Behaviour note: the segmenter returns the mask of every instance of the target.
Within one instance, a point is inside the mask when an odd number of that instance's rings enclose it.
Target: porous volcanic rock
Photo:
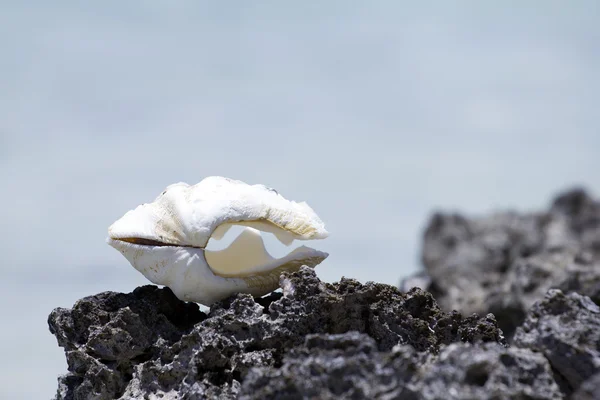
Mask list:
[[[418,352],[410,345],[397,345],[389,352],[378,352],[376,342],[367,335],[354,332],[337,335],[308,335],[303,345],[293,349],[284,357],[280,368],[256,368],[251,371],[244,382],[240,399],[359,399],[439,400],[458,399],[562,399],[563,395],[555,381],[548,361],[540,354],[527,349],[507,348],[496,343],[454,343],[443,347],[438,356],[425,352]]]
[[[78,301],[72,309],[58,308],[52,311],[48,319],[50,331],[56,336],[59,346],[64,347],[69,373],[60,377],[57,399],[109,399],[124,391],[134,371],[135,366],[149,359],[158,358],[163,349],[179,341],[184,334],[190,332],[195,324],[206,318],[196,303],[183,303],[169,290],[160,289],[154,286],[146,286],[135,289],[131,294],[106,292],[84,298]]]
[[[55,309],[49,317],[50,329],[65,350],[69,373],[59,379],[57,399],[163,398],[235,398],[241,394],[249,398],[258,398],[252,388],[263,374],[285,374],[285,367],[296,355],[312,351],[353,352],[357,355],[372,352],[372,368],[386,368],[383,359],[394,358],[392,370],[399,375],[388,386],[399,386],[410,381],[420,361],[434,356],[447,345],[454,343],[494,344],[496,351],[502,352],[506,343],[493,315],[463,317],[459,312],[443,313],[430,294],[417,288],[405,293],[390,285],[372,283],[362,284],[350,278],[331,284],[321,282],[311,268],[303,267],[298,273],[282,275],[280,282],[282,292],[257,300],[248,295],[238,294],[213,305],[207,316],[194,304],[179,302],[169,289],[144,286],[129,294],[107,292],[81,299],[70,309]],[[346,393],[361,393],[358,387],[367,383],[358,377],[341,385]],[[378,388],[364,394],[382,393],[378,382],[384,386],[386,378],[379,374],[384,381],[373,382]],[[328,366],[312,371],[316,374],[327,371]],[[540,359],[540,371],[545,371],[544,359]]]
[[[582,190],[573,190],[557,197],[548,211],[524,214],[505,212],[471,219],[455,214],[435,214],[426,230],[423,251],[424,271],[404,280],[400,290],[388,285],[344,279],[334,284],[322,283],[308,266],[280,278],[281,291],[259,299],[241,293],[214,304],[207,315],[196,304],[179,301],[167,287],[143,286],[128,294],[106,292],[80,299],[71,309],[56,308],[49,316],[49,326],[67,357],[68,373],[59,378],[56,399],[213,399],[298,399],[302,398],[403,399],[600,399],[600,204]],[[506,329],[512,338],[510,348],[501,329]]]
[[[514,346],[530,349],[543,354],[549,361],[557,376],[557,380],[565,393],[570,393],[581,386],[583,382],[589,379],[595,374],[600,373],[600,308],[588,297],[573,293],[565,294],[557,289],[551,289],[542,301],[536,303],[529,312],[522,326],[517,328],[513,342]],[[597,393],[600,398],[600,387],[596,387]]]
[[[557,288],[567,292],[577,292],[600,304],[600,204],[581,188],[560,194],[553,202],[549,210],[535,213],[502,212],[471,218],[451,213],[437,213],[433,215],[425,231],[422,252],[422,260],[425,270],[404,280],[399,287],[404,291],[414,286],[430,291],[445,311],[458,310],[465,315],[494,313],[506,336],[510,338],[534,302],[543,298],[548,289]]]

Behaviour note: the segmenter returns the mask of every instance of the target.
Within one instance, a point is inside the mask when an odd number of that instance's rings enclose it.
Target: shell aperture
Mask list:
[[[168,286],[180,299],[208,305],[237,292],[261,296],[277,288],[280,274],[285,271],[294,271],[303,265],[314,267],[327,258],[328,254],[302,245],[282,258],[274,258],[266,250],[259,231],[273,233],[278,240],[289,246],[294,239],[301,240],[325,239],[328,235],[323,223],[313,210],[305,202],[297,203],[286,199],[275,191],[262,185],[249,185],[243,182],[221,177],[209,177],[192,186],[182,183],[172,184],[151,203],[141,205],[127,213],[109,227],[108,244],[121,252],[134,267],[153,283]],[[246,227],[227,249],[215,251],[205,250],[210,238],[220,239],[233,224]]]

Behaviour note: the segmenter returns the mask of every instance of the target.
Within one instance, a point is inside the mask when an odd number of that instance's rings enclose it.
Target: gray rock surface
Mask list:
[[[418,286],[432,293],[444,311],[460,310],[464,315],[493,313],[508,339],[522,322],[528,309],[551,288],[558,288],[566,292],[576,292],[588,296],[600,305],[600,203],[579,188],[560,195],[555,199],[549,210],[536,213],[503,212],[471,218],[456,214],[436,213],[431,219],[425,231],[422,252],[424,271],[403,281],[400,286],[401,290],[407,290],[414,286]]]
[[[307,398],[322,399],[341,399],[414,398],[414,391],[408,387],[412,378],[421,365],[426,362],[428,353],[418,352],[410,345],[398,345],[389,352],[379,352],[376,341],[368,335],[356,332],[350,332],[342,334],[315,334],[307,335],[302,345],[289,351],[283,358],[281,368],[255,368],[247,375],[239,398],[248,400],[255,399]]]
[[[600,400],[600,373],[597,374],[585,381],[577,391],[570,397],[574,400]]]
[[[289,352],[283,359],[283,365],[279,368],[256,368],[251,371],[244,382],[240,399],[294,399],[298,398],[331,399],[401,399],[406,400],[429,399],[562,399],[563,395],[553,377],[549,363],[541,354],[525,349],[506,348],[495,343],[478,344],[456,343],[443,347],[438,356],[416,351],[413,347],[406,345],[395,346],[390,352],[379,352],[373,339],[363,334],[347,333],[339,335],[308,335],[303,345]]]
[[[555,381],[548,361],[540,354],[527,349],[505,348],[491,343],[475,345],[467,343],[455,343],[442,350],[439,356],[430,363],[424,365],[413,379],[415,398],[431,400],[454,399],[560,399],[564,397]]]
[[[137,365],[148,359],[158,357],[164,347],[175,343],[186,333],[190,332],[195,324],[205,319],[206,315],[200,311],[197,304],[180,302],[170,290],[163,290],[153,286],[143,286],[128,294],[106,292],[79,300],[72,309],[58,308],[52,311],[48,319],[50,331],[56,336],[59,346],[64,348],[70,374],[60,377],[57,398],[64,399],[108,399],[124,391]]]
[[[600,204],[580,189],[560,195],[547,212],[526,214],[502,213],[470,219],[454,214],[436,214],[426,231],[423,251],[424,271],[403,281],[402,291],[388,285],[344,279],[334,284],[321,283],[312,269],[304,267],[297,273],[281,275],[281,291],[257,300],[240,293],[213,305],[207,315],[195,304],[180,302],[169,289],[146,285],[128,294],[106,292],[79,300],[72,309],[55,309],[48,318],[50,329],[65,352],[69,372],[59,378],[56,399],[215,399],[478,399],[600,399]],[[500,327],[504,327],[513,337],[509,348]]]
[[[493,315],[463,317],[458,312],[442,313],[430,294],[416,288],[404,294],[390,285],[370,283],[362,284],[350,279],[331,284],[322,283],[310,268],[303,268],[297,273],[283,275],[280,283],[283,291],[261,299],[239,294],[214,305],[208,315],[201,313],[196,305],[178,301],[169,289],[146,286],[127,294],[106,292],[79,300],[72,309],[55,309],[49,317],[50,328],[65,351],[69,372],[60,379],[56,399],[167,398],[203,399],[208,398],[277,399],[315,398],[323,399],[557,399],[597,394],[597,375],[600,368],[600,309],[587,297],[552,289],[543,301],[534,304],[515,336],[513,346],[508,348]]]
[[[581,386],[583,382],[600,372],[600,308],[588,297],[573,293],[566,295],[559,290],[554,289],[549,291],[544,300],[535,304],[530,311],[522,326],[518,328],[514,337],[514,346],[530,349],[543,354],[549,361],[552,367],[557,374],[557,379],[563,388],[564,392],[569,393]]]
[[[428,292],[416,289],[403,293],[393,286],[372,283],[362,284],[349,278],[330,285],[320,281],[312,269],[304,267],[299,272],[281,276],[282,295],[276,293],[257,301],[248,295],[238,294],[214,305],[207,317],[195,305],[179,302],[169,290],[146,286],[128,294],[106,292],[82,299],[71,310],[55,309],[49,317],[50,331],[55,334],[67,357],[69,373],[59,379],[58,399],[142,398],[152,395],[176,398],[236,398],[253,368],[280,370],[289,351],[299,346],[318,342],[308,340],[312,334],[337,335],[352,332],[364,334],[366,346],[381,357],[398,345],[408,346],[407,357],[414,352],[416,358],[436,354],[443,345],[459,342],[478,343],[491,342],[502,348],[506,344],[493,316],[464,318],[458,313],[443,313]],[[331,345],[345,347],[344,341],[353,340],[334,336],[329,340],[326,335],[321,341],[343,342]],[[365,385],[360,376],[351,381]],[[245,397],[253,395],[245,391]]]

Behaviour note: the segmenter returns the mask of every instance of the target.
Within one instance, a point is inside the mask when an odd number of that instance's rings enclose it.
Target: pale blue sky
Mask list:
[[[70,307],[77,298],[104,290],[128,291],[147,282],[113,249],[104,243],[107,226],[135,205],[152,200],[166,185],[179,181],[194,183],[209,175],[221,175],[274,187],[287,198],[307,201],[325,221],[332,237],[314,245],[332,255],[317,270],[323,280],[333,281],[345,276],[396,284],[401,276],[417,269],[421,230],[433,208],[456,209],[479,213],[502,207],[525,210],[544,207],[557,190],[579,183],[600,192],[600,44],[599,5],[594,1],[497,2],[497,7],[476,2],[431,2],[417,6],[404,2],[303,2],[207,3],[194,1],[16,2],[0,1],[0,178],[4,192],[0,201],[2,268],[8,276],[0,282],[4,327],[0,339],[5,360],[0,373],[0,398],[50,398],[56,387],[56,375],[67,371],[62,350],[47,330],[46,316],[56,306]]]

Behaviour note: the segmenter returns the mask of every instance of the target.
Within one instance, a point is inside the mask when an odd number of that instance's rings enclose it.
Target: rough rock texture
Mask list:
[[[207,316],[195,304],[180,302],[169,289],[146,285],[129,294],[107,292],[81,299],[70,309],[54,309],[49,318],[50,330],[65,350],[69,373],[59,378],[56,399],[208,399],[441,399],[600,399],[600,204],[578,189],[557,197],[549,211],[529,214],[504,213],[469,219],[456,215],[435,215],[426,231],[423,252],[425,271],[404,281],[402,291],[388,285],[372,283],[362,284],[349,278],[333,284],[321,283],[312,269],[304,267],[297,273],[281,275],[281,291],[257,300],[240,293],[213,305]],[[509,347],[500,328],[506,329],[513,337]]]
[[[520,214],[513,212],[504,212],[480,217],[470,218],[455,214],[436,213],[431,219],[425,232],[422,253],[422,258],[425,271],[413,277],[405,279],[401,285],[403,291],[416,285],[431,292],[444,310],[460,310],[464,315],[493,313],[509,339],[525,317],[527,310],[551,288],[558,288],[566,292],[577,292],[587,296],[600,305],[600,202],[593,199],[583,190],[576,189],[557,196],[548,212]]]
[[[249,373],[244,383],[240,399],[265,399],[298,398],[333,399],[404,399],[408,400],[427,399],[559,399],[563,397],[553,377],[549,364],[543,356],[530,350],[506,348],[495,343],[480,344],[456,343],[444,347],[437,357],[418,352],[408,345],[396,345],[391,352],[377,352],[377,346],[373,339],[363,334],[347,333],[340,335],[308,335],[303,345],[291,351],[284,357],[282,368],[258,368]]]
[[[289,351],[283,358],[281,368],[255,368],[249,373],[244,382],[240,399],[248,399],[311,398],[327,399],[366,398],[408,398],[414,393],[407,387],[420,365],[426,361],[427,353],[418,353],[412,346],[406,345],[395,346],[390,352],[379,352],[376,341],[368,335],[355,332],[334,335],[318,334],[307,335],[302,345]]]
[[[550,290],[543,301],[536,303],[530,311],[523,325],[517,329],[514,339],[514,345],[523,348],[528,348],[541,353],[548,359],[555,372],[564,392],[569,393],[595,374],[600,373],[600,308],[588,297],[573,293],[566,295],[559,290]],[[600,398],[600,386],[597,386],[598,395]]]
[[[312,269],[303,267],[300,272],[282,276],[281,283],[283,294],[274,294],[257,302],[251,296],[238,294],[214,305],[207,317],[194,305],[178,302],[169,290],[146,286],[127,295],[109,292],[86,298],[76,303],[72,310],[55,309],[49,317],[50,330],[57,336],[59,345],[65,348],[70,373],[60,378],[58,398],[88,399],[93,398],[141,398],[149,394],[190,398],[235,398],[240,391],[250,370],[256,367],[276,370],[282,367],[285,356],[291,349],[304,344],[310,334],[340,334],[359,331],[371,338],[364,346],[372,346],[372,352],[388,352],[397,345],[408,345],[413,351],[434,356],[443,345],[459,342],[477,343],[490,342],[502,347],[506,344],[493,316],[464,318],[458,313],[442,313],[430,294],[417,288],[404,294],[392,286],[372,283],[362,284],[348,278],[332,285],[321,282]],[[331,346],[346,346],[342,343]]]
[[[179,340],[186,333],[192,330],[195,324],[206,318],[196,303],[185,303],[178,300],[170,290],[163,290],[153,286],[143,286],[128,294],[106,292],[79,300],[72,309],[57,308],[49,315],[49,330],[56,336],[59,346],[64,348],[70,373],[59,378],[58,398],[71,399],[107,399],[123,392],[134,371],[135,366],[149,359],[158,357],[163,347],[171,345]]]
[[[178,301],[169,290],[146,285],[129,294],[107,292],[82,299],[71,309],[56,309],[49,317],[50,328],[67,355],[69,373],[60,378],[56,399],[163,398],[322,399],[557,399],[596,394],[600,339],[600,310],[588,297],[551,290],[544,300],[535,304],[518,330],[512,347],[508,347],[493,316],[464,318],[458,312],[442,313],[430,294],[417,288],[404,293],[389,285],[371,283],[361,284],[348,278],[333,284],[321,283],[310,268],[302,268],[298,273],[283,275],[280,283],[283,291],[261,299],[239,294],[214,305],[208,315],[201,313],[196,305]]]
[[[570,397],[574,400],[596,400],[600,399],[600,373],[597,374],[585,381],[577,391]]]

